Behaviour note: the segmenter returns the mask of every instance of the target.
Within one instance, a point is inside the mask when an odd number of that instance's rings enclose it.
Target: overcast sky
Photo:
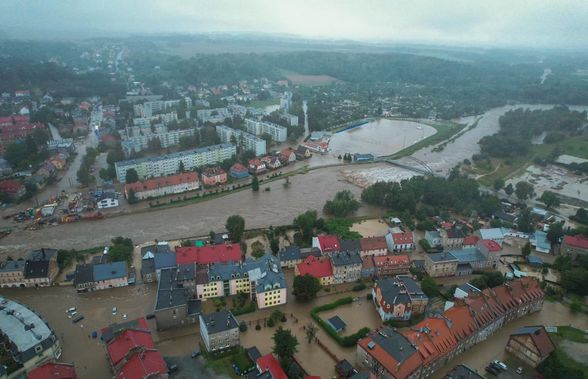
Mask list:
[[[271,34],[288,34],[313,38],[345,39],[402,42],[455,43],[553,47],[588,48],[588,0],[355,0],[209,0],[0,0],[0,29],[12,31],[15,27],[28,29],[79,30],[162,33],[257,32]]]

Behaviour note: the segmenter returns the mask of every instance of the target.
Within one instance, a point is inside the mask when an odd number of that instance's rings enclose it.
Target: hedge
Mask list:
[[[363,327],[355,333],[351,335],[343,337],[338,335],[336,331],[325,322],[318,314],[320,312],[334,309],[342,305],[353,303],[353,297],[345,297],[333,302],[312,308],[310,312],[311,317],[322,327],[324,331],[334,339],[335,339],[338,344],[343,347],[350,347],[355,346],[358,340],[366,336],[369,332],[371,328]]]

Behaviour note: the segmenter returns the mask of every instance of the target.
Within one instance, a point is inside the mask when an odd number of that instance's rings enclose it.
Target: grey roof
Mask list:
[[[49,270],[49,260],[26,260],[25,263],[24,275],[26,279],[33,278],[47,278]]]
[[[465,236],[462,230],[460,229],[449,229],[451,230],[447,230],[447,237],[452,239],[457,238],[464,238]]]
[[[74,280],[74,285],[77,286],[81,284],[90,283],[94,283],[94,265],[90,264],[78,264],[76,266]]]
[[[238,322],[231,312],[226,310],[221,311],[208,314],[201,314],[202,321],[206,324],[206,328],[208,332],[208,336],[214,334],[237,328],[239,326]]]
[[[351,376],[349,379],[369,379],[371,378],[370,374],[371,375],[369,371],[361,371]]]
[[[490,228],[488,229],[480,229],[479,232],[482,239],[489,239],[491,240],[502,239],[504,238],[504,234],[502,229],[500,228]]]
[[[126,277],[128,274],[127,267],[127,263],[123,261],[115,262],[103,264],[95,265],[93,272],[95,281],[100,281],[109,280],[113,279]]]
[[[164,268],[175,267],[176,265],[176,254],[174,253],[160,253],[154,255],[154,262],[155,270],[159,270]]]
[[[446,376],[447,379],[484,379],[484,376],[482,376],[477,373],[470,368],[464,365],[458,365],[451,370]]]
[[[0,298],[0,330],[2,335],[10,341],[10,350],[16,362],[23,363],[36,356],[35,347],[41,345],[44,351],[54,345],[56,338],[53,332],[43,319],[33,311],[20,303],[1,297]]]
[[[487,259],[477,248],[473,247],[474,248],[466,248],[459,250],[453,251],[452,250],[450,254],[454,256],[458,260],[459,264],[464,264],[473,262],[486,261]]]
[[[23,271],[25,266],[25,261],[21,260],[7,260],[0,268],[0,272],[6,272]]]
[[[142,276],[148,274],[154,273],[155,271],[155,267],[154,258],[151,258],[147,259],[143,259],[141,262],[141,274]]]
[[[256,261],[258,266],[248,272],[250,280],[255,281],[256,287],[256,292],[259,293],[272,289],[287,288],[286,280],[277,258],[270,254],[267,254]]]
[[[301,248],[295,245],[291,245],[283,249],[279,252],[280,261],[284,262],[293,261],[301,259]]]
[[[177,277],[176,276],[177,281],[184,281],[195,280],[195,265],[193,264],[184,264],[178,266]]]
[[[512,333],[510,334],[513,335],[521,335],[532,334],[539,330],[543,330],[543,326],[526,326],[518,329]]]
[[[361,245],[359,240],[341,240],[340,243],[340,247],[341,251],[345,251],[358,252],[361,250]]]
[[[463,291],[467,293],[477,293],[482,292],[478,288],[467,282],[463,284],[462,284],[457,287],[458,288]]]
[[[159,281],[155,307],[155,311],[165,309],[187,305],[187,291],[184,287],[179,287],[177,281],[177,268],[166,268],[161,270]]]
[[[196,315],[200,314],[201,310],[201,300],[192,299],[187,301],[187,307],[188,305],[187,314],[190,315]]]
[[[234,147],[235,146],[231,144],[226,143],[220,144],[199,148],[177,152],[160,156],[128,160],[116,162],[116,167],[131,166],[145,162],[154,162],[163,160],[179,158],[196,154],[203,153],[211,151]]]
[[[439,253],[429,254],[427,255],[432,261],[436,263],[452,261],[457,261],[457,259],[452,253],[446,252],[441,252],[443,253]]]
[[[331,254],[331,258],[333,266],[362,265],[361,257],[359,253],[354,251],[342,251],[340,252],[336,252]]]
[[[34,250],[30,252],[27,256],[27,260],[38,261],[46,261],[50,260],[57,254],[57,250],[53,249],[46,248],[42,248],[40,249]]]
[[[346,328],[346,324],[339,316],[335,315],[327,320],[328,324],[336,331],[339,332],[345,329]]]
[[[161,242],[156,244],[145,246],[141,248],[141,254],[142,258],[147,252],[150,252],[154,254],[167,253],[171,253],[172,251],[168,243]]]
[[[254,362],[256,362],[258,358],[259,358],[262,356],[259,350],[256,346],[253,346],[253,347],[246,349],[247,354],[250,359]]]
[[[382,297],[387,304],[395,305],[396,304],[406,304],[410,302],[410,298],[407,293],[406,289],[401,282],[392,278],[385,278],[385,279],[376,280],[376,284],[380,289]]]
[[[499,210],[494,213],[494,217],[504,221],[506,221],[510,223],[514,223],[515,222],[517,217],[515,215],[507,213],[501,210]]]
[[[426,299],[428,298],[419,285],[411,276],[407,275],[398,275],[396,278],[403,284],[411,300],[418,299]]]
[[[429,242],[436,239],[436,240],[440,240],[441,239],[441,235],[440,234],[438,231],[425,231],[425,240],[426,238]]]
[[[377,344],[398,362],[401,363],[416,353],[415,347],[400,333],[388,327],[386,327],[378,332],[373,332],[370,336],[373,341]]]

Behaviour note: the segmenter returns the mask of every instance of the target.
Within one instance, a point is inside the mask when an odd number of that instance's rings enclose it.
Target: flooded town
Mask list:
[[[190,379],[194,378],[335,379],[588,379],[588,88],[584,28],[575,22],[580,4],[513,4],[515,16],[498,18],[493,3],[475,10],[481,23],[474,28],[465,8],[448,4],[406,5],[373,4],[376,12],[353,2],[308,7],[295,1],[269,5],[259,1],[210,3],[113,1],[75,4],[6,2],[0,5],[0,354],[0,379]],[[559,13],[577,33],[561,30]]]

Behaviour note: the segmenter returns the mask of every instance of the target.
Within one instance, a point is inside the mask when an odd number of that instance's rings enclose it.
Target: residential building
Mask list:
[[[246,179],[250,177],[250,175],[246,167],[239,163],[236,163],[230,167],[229,174],[232,177],[237,180],[244,179]]]
[[[299,145],[295,151],[294,150],[297,160],[304,160],[308,159],[312,157],[312,152],[306,147],[302,145]]]
[[[8,260],[1,264],[0,269],[0,288],[12,288],[25,287],[24,273],[25,265],[25,260]]]
[[[475,247],[480,239],[478,236],[474,235],[472,235],[464,237],[463,242],[463,248],[471,248]]]
[[[334,252],[330,254],[330,257],[333,268],[333,272],[335,284],[345,283],[357,281],[361,278],[362,263],[361,257],[358,252],[342,251],[340,252]]]
[[[132,191],[136,199],[141,200],[174,194],[177,194],[200,189],[200,184],[199,177],[197,172],[186,172],[177,174],[145,180],[133,183],[127,183],[124,187],[124,194],[128,200],[130,191]]]
[[[482,291],[476,287],[469,283],[464,283],[463,285],[457,286],[454,292],[454,298],[461,299],[465,298],[471,294],[480,294]]]
[[[321,256],[320,251],[316,248],[301,248],[294,245],[290,245],[280,251],[279,254],[280,264],[282,268],[295,268],[297,264],[301,263],[302,261],[311,256],[317,258]]]
[[[26,194],[26,189],[24,185],[18,181],[14,180],[2,180],[0,183],[0,192],[7,194],[9,198],[13,200],[17,200]]]
[[[424,314],[428,303],[428,298],[416,281],[409,275],[397,275],[396,280],[400,282],[404,287],[409,296],[412,303],[412,313],[416,315]]]
[[[227,174],[222,168],[218,167],[213,167],[207,168],[202,172],[202,181],[205,186],[214,186],[218,184],[222,184],[227,182]]]
[[[32,251],[28,254],[25,261],[24,274],[24,283],[25,287],[39,287],[51,285],[58,274],[59,270],[57,262],[57,250],[42,248],[41,249]]]
[[[267,354],[258,358],[256,361],[256,367],[259,373],[258,378],[269,379],[288,379],[288,377],[281,366],[278,360],[271,354]]]
[[[555,346],[549,335],[543,326],[527,326],[519,329],[510,335],[506,346],[506,350],[531,367],[535,368],[546,359],[555,351]]]
[[[536,230],[530,238],[529,241],[534,248],[536,252],[547,254],[551,253],[551,242],[547,238],[547,233],[540,230]]]
[[[504,241],[504,238],[508,231],[506,229],[502,228],[490,228],[488,229],[479,229],[476,233],[481,239],[486,240],[492,240],[496,242],[497,242],[501,247]]]
[[[425,254],[425,269],[427,273],[433,278],[438,277],[442,277],[451,276],[455,275],[457,268],[458,260],[452,253],[448,252],[441,252],[443,253]]]
[[[160,330],[197,323],[200,310],[200,301],[192,299],[188,289],[178,282],[178,277],[181,273],[177,267],[161,269],[154,311],[157,329]]]
[[[116,162],[115,166],[118,180],[123,184],[126,179],[126,172],[131,169],[136,170],[140,180],[148,178],[165,176],[177,173],[180,162],[182,162],[186,171],[191,171],[197,168],[215,164],[231,158],[236,154],[236,149],[235,145],[229,144],[219,144],[175,153],[161,156]]]
[[[560,247],[560,253],[570,255],[574,258],[578,257],[580,255],[588,255],[588,238],[587,238],[579,234],[575,236],[566,235],[563,239],[563,241]]]
[[[106,344],[107,357],[115,378],[124,379],[129,378],[135,378],[140,379],[149,378],[168,379],[168,368],[160,352],[156,349],[150,332],[144,319],[135,323],[144,327],[122,329],[108,340],[103,340]]]
[[[382,256],[374,256],[373,258],[375,270],[375,275],[381,278],[394,275],[405,274],[409,273],[410,264],[410,260],[408,255],[386,255]]]
[[[340,251],[351,251],[359,253],[361,252],[361,247],[360,240],[340,240]]]
[[[208,352],[216,351],[238,346],[240,345],[239,330],[239,323],[230,311],[224,310],[218,312],[214,312],[209,314],[200,314],[199,318],[200,334],[205,347]]]
[[[76,151],[76,147],[73,138],[63,138],[65,139],[50,140],[46,142],[48,151],[52,152],[63,153],[72,153]]]
[[[416,379],[421,377],[421,371],[423,362],[421,357],[417,350],[409,340],[399,332],[389,327],[385,327],[380,330],[371,332],[365,337],[359,340],[357,344],[357,360],[362,368],[364,368],[375,374],[377,378],[404,379]]]
[[[372,278],[376,276],[376,271],[374,263],[374,257],[369,255],[368,256],[362,257],[362,266],[361,277],[364,278]]]
[[[214,245],[198,247],[196,246],[184,247],[176,247],[176,263],[179,265],[184,264],[207,265],[213,263],[239,263],[242,259],[242,252],[239,244],[221,244],[217,245]]]
[[[260,136],[264,134],[270,135],[273,141],[275,141],[279,143],[287,141],[287,128],[270,122],[253,120],[254,119],[245,118],[245,127],[248,132],[255,135]]]
[[[280,159],[276,156],[265,156],[260,159],[264,164],[265,162],[266,167],[271,170],[275,170],[281,167],[282,165]]]
[[[257,175],[266,171],[267,168],[265,163],[258,159],[251,159],[253,160],[249,160],[248,165],[249,172],[254,175]]]
[[[291,148],[285,148],[280,151],[279,155],[283,160],[285,164],[288,164],[296,162],[296,156],[295,151]]]
[[[0,336],[3,342],[2,347],[3,363],[8,366],[16,366],[15,370],[9,373],[10,378],[24,377],[37,366],[49,361],[58,360],[62,353],[62,347],[55,333],[45,321],[31,309],[15,301],[0,296]]]
[[[295,267],[295,275],[300,276],[309,275],[319,279],[321,286],[327,286],[335,284],[335,279],[332,265],[330,260],[326,258],[322,259],[312,255],[308,257],[302,262],[298,263]]]
[[[57,362],[47,362],[38,366],[28,373],[27,379],[77,379],[75,368],[73,364]]]
[[[333,235],[321,235],[312,238],[312,247],[318,248],[321,252],[321,254],[325,255],[330,254],[334,252],[340,251],[340,245],[338,237]]]
[[[158,140],[162,150],[179,144],[182,138],[195,136],[195,128],[169,130],[166,126],[159,124],[153,131],[149,128],[144,128],[140,126],[128,127],[126,128],[126,132],[121,138],[121,146],[125,155],[127,158],[136,153],[148,149],[153,140]]]
[[[367,255],[378,256],[382,256],[388,254],[388,248],[385,236],[379,237],[368,237],[360,239],[360,253],[362,257]]]
[[[397,232],[399,233],[392,232],[388,232],[385,237],[387,242],[388,250],[392,252],[408,251],[413,250],[415,246],[414,241],[414,233],[411,231],[407,231],[405,232]]]
[[[128,272],[127,263],[123,261],[116,262],[93,265],[94,290],[99,290],[127,286],[128,284]]]
[[[462,230],[455,228],[447,230],[442,229],[440,233],[441,234],[443,247],[447,250],[455,250],[462,249],[465,236]]]
[[[425,231],[425,235],[424,237],[433,249],[437,249],[443,245],[443,240],[439,231]]]
[[[212,109],[203,109],[197,110],[196,115],[197,119],[203,123],[207,123],[207,122],[215,124],[223,123],[228,118],[232,119],[232,115],[227,108],[216,108]]]
[[[116,193],[112,192],[104,192],[99,198],[96,203],[98,209],[105,209],[109,208],[118,207],[119,205],[118,195]]]
[[[238,129],[234,129],[224,125],[216,125],[216,132],[223,143],[232,143],[240,147],[245,150],[249,150],[254,152],[256,156],[261,156],[267,153],[266,141],[264,139],[260,138],[255,135]]]
[[[402,282],[393,278],[387,278],[383,279],[380,279],[375,282],[372,289],[372,299],[380,318],[384,321],[394,320],[399,321],[406,321],[410,319],[412,315],[412,306],[410,298]]]
[[[44,124],[37,122],[31,123],[28,115],[12,115],[14,116],[0,117],[0,155],[5,154],[5,149],[9,144],[24,141],[28,135],[32,135],[35,130],[43,130],[46,128]]]

